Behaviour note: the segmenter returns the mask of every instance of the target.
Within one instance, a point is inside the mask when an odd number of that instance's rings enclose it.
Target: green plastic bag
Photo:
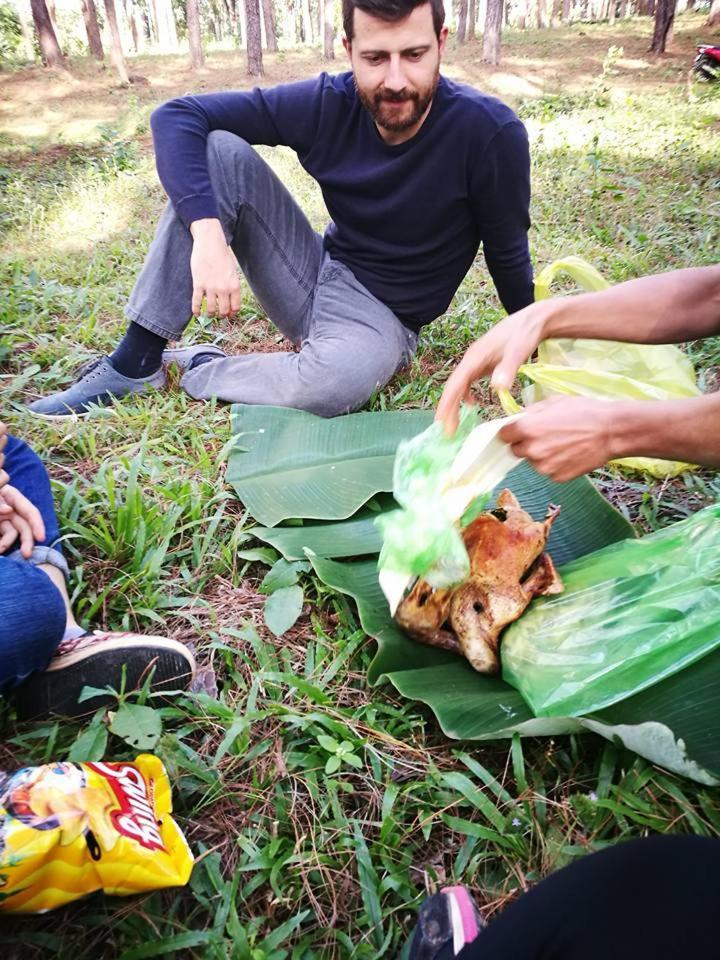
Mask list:
[[[720,646],[720,504],[715,504],[680,522],[641,539],[621,541],[560,568],[566,591],[559,596],[536,599],[527,611],[503,636],[501,652],[504,679],[517,688],[537,716],[584,716],[626,698],[679,671]]]
[[[462,406],[458,430],[450,437],[446,436],[442,423],[436,423],[417,436],[399,444],[394,464],[393,495],[401,508],[377,519],[383,535],[383,544],[378,562],[380,584],[393,615],[410,581],[421,576],[434,587],[451,587],[464,581],[470,573],[470,563],[460,530],[485,506],[489,494],[512,468],[521,462],[497,435],[508,419],[499,419],[483,422],[481,412],[475,406]]]
[[[537,361],[521,366],[518,372],[533,382],[523,393],[523,403],[532,404],[553,395],[562,394],[608,400],[628,399],[641,400],[665,400],[700,395],[691,360],[675,345],[649,345],[590,339],[550,339],[539,344]],[[596,269],[579,257],[571,256],[555,261],[543,269],[535,279],[535,299],[539,300],[550,296],[554,279],[560,275],[568,275],[585,291],[599,291],[609,286]],[[690,464],[643,457],[622,458],[612,462],[629,469],[640,470],[660,478],[677,475],[694,467]],[[502,390],[500,400],[506,413],[518,413],[521,409],[508,392]]]
[[[480,414],[476,407],[462,406],[457,431],[451,437],[445,436],[443,424],[437,422],[417,436],[399,444],[394,464],[393,494],[401,509],[379,517],[377,521],[383,534],[383,544],[378,563],[379,568],[420,576],[430,575],[433,587],[451,586],[467,578],[469,571],[469,561],[459,528],[440,503],[440,492],[454,462],[467,438],[480,421]]]

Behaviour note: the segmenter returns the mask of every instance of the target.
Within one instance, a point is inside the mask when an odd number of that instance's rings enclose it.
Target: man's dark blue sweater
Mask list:
[[[533,284],[527,237],[529,225],[530,167],[526,130],[512,111],[500,101],[441,76],[429,114],[415,136],[397,145],[386,145],[356,92],[351,72],[333,76],[322,74],[311,80],[263,89],[186,97],[165,103],[151,115],[159,177],[180,217],[187,226],[198,219],[219,217],[205,160],[208,132],[219,129],[235,133],[251,144],[285,145],[295,150],[303,167],[319,184],[332,220],[323,241],[331,257],[341,262],[406,325],[416,330],[444,312],[482,244],[486,261],[504,308],[511,313],[533,301]]]

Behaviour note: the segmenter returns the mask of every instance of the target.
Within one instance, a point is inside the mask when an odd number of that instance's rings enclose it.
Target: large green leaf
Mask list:
[[[547,548],[557,564],[562,564],[608,544],[633,536],[633,528],[596,490],[587,478],[580,478],[565,484],[556,484],[523,461],[512,471],[499,487],[509,487],[519,499],[523,507],[537,519],[543,518],[550,502],[561,504],[561,512],[553,527]],[[292,527],[256,528],[253,532],[257,537],[270,543],[289,559],[303,558],[306,549],[316,556],[330,558],[361,556],[378,553],[381,546],[381,535],[370,513],[341,523],[312,524]]]
[[[430,414],[423,411],[355,415],[326,421],[295,411],[270,408],[236,407],[233,419],[238,440],[249,452],[233,451],[229,476],[252,515],[262,523],[272,526],[289,517],[342,523],[319,522],[254,531],[292,561],[310,554],[317,575],[328,585],[356,599],[363,629],[378,640],[378,649],[368,674],[373,684],[387,677],[403,696],[424,702],[434,711],[443,730],[452,738],[484,740],[513,735],[552,735],[587,729],[621,743],[653,761],[707,784],[720,780],[720,745],[715,720],[720,692],[720,651],[650,689],[590,717],[537,719],[516,691],[499,679],[480,676],[461,657],[413,642],[396,627],[378,583],[376,567],[380,539],[371,509],[357,510],[376,493],[391,489],[393,453],[400,439],[414,435],[429,423]],[[547,546],[558,565],[633,534],[631,526],[599,495],[585,478],[558,487],[522,463],[505,481],[533,516],[540,518],[551,500],[563,507]],[[330,558],[361,557],[366,559],[339,563]],[[380,509],[389,509],[390,498],[381,498]]]
[[[507,737],[518,731],[521,735],[544,736],[589,730],[612,740],[617,739],[640,755],[693,779],[710,784],[720,782],[720,745],[715,722],[720,691],[720,650],[652,688],[587,718],[535,718],[517,691],[499,678],[489,678],[476,673],[462,657],[416,643],[404,635],[393,621],[378,582],[374,560],[339,563],[330,559],[312,558],[316,573],[326,584],[355,598],[363,630],[378,640],[378,651],[369,668],[369,680],[376,684],[386,677],[403,696],[426,703],[433,711],[446,735],[455,739],[486,740]]]
[[[232,426],[235,442],[228,463],[227,478],[252,516],[262,524],[272,526],[287,518],[345,519],[351,516],[375,493],[392,490],[392,469],[395,451],[400,440],[416,435],[432,421],[432,412],[422,410],[353,414],[333,419],[324,419],[303,411],[276,407],[235,405],[232,409]]]

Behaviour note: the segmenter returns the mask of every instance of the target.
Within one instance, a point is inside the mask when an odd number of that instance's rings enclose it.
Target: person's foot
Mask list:
[[[477,908],[467,888],[460,885],[446,888],[425,900],[419,911],[418,922],[408,948],[403,954],[409,960],[451,960],[458,955],[463,948],[474,941],[485,926],[485,922]]]
[[[66,717],[77,717],[91,713],[100,707],[116,703],[112,693],[100,694],[78,704],[78,699],[84,687],[121,689],[124,669],[126,692],[140,688],[149,677],[151,692],[187,689],[195,672],[195,658],[185,645],[169,638],[128,633],[111,633],[95,630],[61,642],[46,671],[33,674],[13,691],[18,719],[27,720],[54,714]]]
[[[207,344],[200,344],[192,346],[164,349],[162,356],[163,363],[167,365],[173,363],[184,373],[198,365],[217,359],[227,357],[226,353],[219,347]]]
[[[28,405],[27,410],[35,415],[51,419],[86,415],[91,405],[107,405],[124,396],[144,393],[150,390],[164,388],[166,380],[162,367],[152,375],[136,379],[127,377],[117,372],[106,355],[91,361],[80,369],[78,378],[71,386],[64,390],[39,399]]]

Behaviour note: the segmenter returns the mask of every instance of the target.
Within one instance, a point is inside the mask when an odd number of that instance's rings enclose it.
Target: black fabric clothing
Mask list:
[[[140,378],[150,376],[160,368],[162,360],[162,354],[168,341],[164,338],[132,321],[125,332],[123,338],[109,358],[115,370],[123,376],[131,378]]]
[[[178,98],[159,107],[151,118],[159,176],[179,217],[188,226],[197,219],[218,217],[206,159],[207,136],[213,130],[228,130],[251,144],[284,145],[295,150],[302,166],[319,184],[332,220],[323,239],[331,258],[348,266],[359,281],[406,325],[416,330],[444,312],[482,244],[486,261],[504,307],[511,313],[533,301],[533,284],[528,244],[530,185],[529,147],[525,128],[507,105],[472,88],[441,77],[429,114],[415,136],[398,145],[386,145],[357,94],[351,72],[268,88]]]
[[[552,875],[504,909],[476,939],[457,954],[458,960],[684,960],[720,957],[720,840],[696,837],[658,836],[621,844],[585,857]]]

